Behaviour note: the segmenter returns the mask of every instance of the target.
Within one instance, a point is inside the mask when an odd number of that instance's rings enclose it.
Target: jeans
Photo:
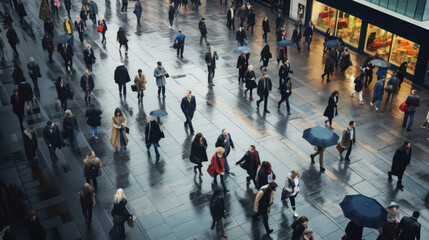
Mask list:
[[[213,80],[215,73],[215,68],[211,67],[212,66],[207,66],[208,68],[208,82],[209,84],[213,82]]]
[[[312,39],[311,37],[305,37],[305,41],[304,44],[307,43],[308,49],[309,50],[310,50],[310,46]]]
[[[227,160],[227,156],[225,156],[224,167],[226,171],[229,171],[230,169],[230,167]]]
[[[96,125],[95,127],[91,126],[90,125],[90,129],[94,136],[97,137],[98,137],[98,128]]]
[[[363,102],[362,91],[360,91],[359,93],[358,91],[359,97],[360,102]],[[354,92],[351,92],[352,97],[354,93],[358,93],[356,91],[352,91]]]
[[[380,108],[378,107],[380,106],[382,101],[382,97],[373,97],[372,103],[375,103],[377,100],[376,107],[376,108]]]
[[[155,152],[157,156],[160,156],[158,149],[159,145],[158,143],[152,143],[155,149]],[[150,149],[151,145],[151,143],[148,143],[147,145],[148,151]]]
[[[171,27],[173,27],[173,24],[174,20],[169,20],[170,26]]]
[[[160,86],[162,87],[158,87],[158,96],[160,96],[161,90],[164,97],[165,95],[165,86]]]
[[[89,104],[91,103],[91,99],[90,94],[91,96],[91,90],[87,91],[85,91],[85,97],[84,98],[86,103]]]
[[[225,190],[227,190],[224,180],[224,175],[219,174],[217,174],[214,176],[214,181],[216,185],[217,183],[217,177],[218,175],[220,176],[220,180],[223,188],[225,192]]]
[[[281,99],[278,103],[279,107],[285,100],[286,102],[286,106],[288,114],[290,111],[289,96],[291,95],[287,94],[282,94]]]
[[[411,128],[413,124],[415,113],[415,111],[412,112],[406,111],[404,117],[402,127],[405,128],[408,118],[409,115],[410,119],[410,120],[408,124],[407,130],[411,130]]]
[[[301,51],[300,42],[298,41],[296,41],[296,43],[298,51]]]
[[[391,105],[393,107],[396,97],[397,93],[396,93],[389,91],[387,93],[387,97],[386,102],[388,102],[390,98],[390,96],[392,96]]]
[[[176,8],[175,6],[175,10],[174,17],[177,18],[178,12],[179,11],[177,6]]]
[[[183,58],[184,46],[183,44],[182,46],[178,46],[177,51],[177,55],[178,57],[180,52],[180,57]]]
[[[122,127],[119,131],[120,135],[120,145],[122,146],[126,146],[126,145],[123,132]]]
[[[79,133],[79,131],[75,129],[73,129],[73,139],[72,146],[73,146],[78,149],[79,149],[78,139]]]
[[[124,82],[123,84],[119,83],[118,86],[120,95],[122,90],[123,92],[123,94],[126,95],[126,85]]]

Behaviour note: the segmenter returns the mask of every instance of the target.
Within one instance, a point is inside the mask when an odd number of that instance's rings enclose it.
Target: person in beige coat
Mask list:
[[[90,184],[90,182],[91,178],[93,182],[93,186],[96,191],[97,188],[97,183],[96,178],[100,176],[101,176],[101,169],[102,165],[100,160],[95,154],[92,150],[87,155],[83,162],[83,169],[84,175],[88,184]]]
[[[117,152],[123,145],[125,150],[127,149],[126,147],[129,140],[128,139],[126,133],[126,128],[127,120],[125,116],[119,108],[116,108],[114,115],[113,114],[111,122],[112,124],[112,129],[110,138],[110,142],[116,151]]]
[[[143,95],[144,97],[144,92],[142,91],[146,90],[146,88],[145,86],[147,82],[145,75],[143,74],[141,68],[140,70],[139,68],[138,73],[135,77],[134,81],[136,88],[136,90],[138,94],[137,96],[139,104],[140,103],[142,103]]]
[[[263,223],[268,235],[273,232],[273,229],[270,229],[268,223],[268,212],[270,212],[270,207],[273,203],[273,199],[274,193],[277,189],[277,185],[274,181],[270,183],[261,187],[256,196],[254,203],[254,210],[255,214],[251,216],[253,219],[257,219],[261,214],[263,217]]]

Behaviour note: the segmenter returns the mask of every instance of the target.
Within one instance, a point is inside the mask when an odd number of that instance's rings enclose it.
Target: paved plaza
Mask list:
[[[193,165],[189,160],[190,145],[193,137],[183,126],[185,118],[180,108],[180,101],[189,88],[198,101],[193,123],[196,132],[201,132],[208,141],[207,153],[210,159],[215,151],[215,141],[225,127],[232,136],[236,149],[228,157],[230,165],[241,158],[250,145],[255,145],[263,161],[270,161],[279,185],[269,217],[272,239],[291,239],[293,219],[291,206],[280,202],[281,189],[290,170],[299,170],[301,183],[297,203],[297,214],[309,217],[309,225],[315,232],[314,239],[340,240],[348,222],[339,205],[345,195],[359,193],[376,199],[385,207],[393,200],[400,205],[400,217],[411,215],[414,210],[419,210],[421,214],[419,221],[422,225],[422,239],[429,239],[429,156],[428,133],[419,127],[426,115],[429,104],[429,91],[418,86],[420,101],[412,132],[406,132],[401,126],[403,114],[397,107],[408,97],[412,86],[408,80],[403,84],[393,109],[383,102],[379,112],[369,105],[375,80],[363,93],[365,104],[359,105],[358,96],[350,97],[363,57],[352,53],[352,65],[344,75],[336,71],[330,83],[322,82],[323,62],[323,37],[316,34],[311,45],[311,51],[298,52],[295,46],[289,47],[288,55],[292,71],[293,93],[290,99],[292,115],[288,115],[284,104],[278,111],[278,66],[276,60],[274,30],[267,35],[274,56],[267,69],[274,85],[268,101],[269,114],[257,109],[255,102],[244,96],[244,85],[238,83],[237,55],[233,54],[235,44],[235,33],[226,27],[226,6],[220,6],[218,0],[202,0],[202,6],[196,11],[181,8],[173,31],[168,27],[168,0],[143,0],[142,25],[138,26],[133,12],[134,2],[130,2],[127,14],[120,14],[120,1],[97,1],[99,13],[105,17],[108,28],[106,33],[107,43],[104,47],[94,25],[89,20],[83,41],[92,45],[97,59],[93,73],[95,84],[92,101],[103,110],[100,138],[95,140],[86,122],[84,95],[79,83],[85,67],[82,54],[83,48],[76,33],[74,37],[74,71],[70,74],[65,72],[63,58],[55,51],[53,64],[49,62],[47,53],[42,50],[43,22],[38,18],[40,0],[24,1],[28,15],[21,26],[17,12],[11,13],[20,42],[18,46],[19,57],[15,57],[5,36],[6,29],[2,28],[5,58],[0,66],[0,179],[7,184],[14,181],[25,193],[25,206],[41,213],[40,219],[48,231],[48,239],[108,239],[108,233],[113,224],[110,212],[113,206],[113,196],[117,188],[124,188],[130,212],[137,217],[135,228],[126,227],[127,239],[221,239],[220,231],[210,230],[211,220],[209,204],[215,185],[206,170],[209,163],[203,163],[204,176],[200,177],[194,174]],[[36,126],[39,145],[37,158],[39,169],[33,171],[25,156],[18,120],[11,110],[10,99],[14,88],[12,76],[14,62],[23,66],[26,79],[31,81],[25,68],[31,55],[40,64],[42,76],[36,101],[40,106],[40,112],[26,115],[26,121]],[[226,184],[230,192],[225,195],[226,207],[229,211],[224,223],[228,239],[268,239],[261,220],[252,222],[253,207],[256,191],[252,184],[246,188],[246,171],[234,165],[230,170],[236,174],[226,176]],[[351,119],[356,122],[357,142],[348,162],[341,160],[335,147],[329,147],[325,153],[325,173],[320,173],[318,163],[311,164],[309,155],[315,150],[302,136],[303,130],[316,126],[325,126],[323,112],[333,90],[339,90],[338,116],[334,120],[334,132],[340,135]],[[75,96],[68,104],[79,123],[81,152],[72,151],[70,147],[60,148],[58,167],[53,166],[41,132],[48,119],[62,127],[63,114],[53,81],[62,74],[68,80]],[[85,181],[82,169],[83,158],[92,149],[103,163],[102,174],[98,179],[96,202],[91,227],[86,226],[77,195]],[[126,97],[120,97],[112,75],[119,61],[124,62],[133,80],[138,69],[142,69],[148,80],[142,107],[138,104],[137,94],[131,91],[129,83]],[[249,46],[252,50],[249,63],[255,66],[256,75],[260,78],[260,52],[264,45],[261,21],[267,14],[274,29],[275,15],[255,1],[256,24],[253,36],[247,31]],[[412,159],[403,179],[404,191],[396,190],[396,178],[389,183],[387,175],[394,152],[407,139],[413,146]],[[152,148],[150,155],[145,145],[144,128],[149,118],[149,111],[163,108],[169,115],[161,119],[161,127],[166,137],[160,141],[160,159],[156,159]],[[116,153],[110,143],[111,117],[118,106],[127,116],[130,131],[127,149]],[[206,18],[209,42],[219,55],[213,87],[207,87],[207,69],[204,57],[208,47],[199,45],[200,35],[197,24],[202,17]],[[165,98],[157,98],[157,88],[153,74],[157,61],[161,61],[170,76],[167,81]],[[179,27],[186,36],[184,59],[177,59],[172,43]],[[119,54],[116,33],[119,27],[123,27],[129,38],[129,56]],[[55,37],[63,33],[63,17],[67,15],[65,9],[61,6],[59,17],[54,17]],[[364,229],[364,240],[375,240],[379,232],[374,229]],[[16,225],[14,231],[18,239],[30,239],[22,226]],[[7,0],[0,3],[0,20],[11,7]],[[72,18],[78,14],[81,1],[75,0],[72,10]],[[287,31],[288,40],[292,36],[293,22],[288,22]]]

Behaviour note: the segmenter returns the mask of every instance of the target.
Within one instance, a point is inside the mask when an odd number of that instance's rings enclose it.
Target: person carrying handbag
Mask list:
[[[126,207],[127,201],[124,192],[123,188],[119,188],[116,192],[113,198],[113,200],[114,206],[111,212],[111,216],[113,217],[113,221],[114,225],[112,229],[109,232],[110,237],[113,239],[124,239],[126,238],[125,233],[125,229],[124,225],[126,221],[131,228],[136,218],[137,217],[130,214],[130,213]]]
[[[261,164],[259,155],[258,151],[255,150],[255,146],[254,145],[250,145],[249,149],[246,153],[239,161],[234,164],[238,165],[247,171],[248,176],[246,177],[247,183],[249,186],[251,179],[257,189],[257,185],[255,179],[257,172],[257,171]]]

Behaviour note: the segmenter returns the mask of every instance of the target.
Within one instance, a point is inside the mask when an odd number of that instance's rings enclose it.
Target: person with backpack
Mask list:
[[[95,206],[95,191],[93,187],[88,183],[85,183],[82,190],[78,194],[78,199],[80,202],[83,214],[84,215],[86,224],[89,225],[91,224],[92,216],[92,210]]]
[[[286,202],[288,197],[289,198],[292,208],[293,212],[293,216],[297,219],[298,215],[296,211],[295,203],[295,199],[299,192],[299,178],[298,180],[299,175],[298,171],[294,170],[292,170],[290,174],[286,179],[285,184],[285,186],[283,190],[281,200]]]
[[[223,223],[223,219],[226,211],[223,196],[222,197],[223,189],[219,186],[214,192],[212,196],[210,206],[210,210],[213,220],[211,227],[213,230],[217,221],[218,227],[222,233],[222,237],[227,238],[228,238],[224,230]]]
[[[274,173],[271,168],[271,164],[267,161],[263,161],[261,166],[260,167],[257,175],[255,179],[258,185],[258,188],[260,188],[263,186],[272,182],[276,179],[276,175]]]
[[[363,83],[364,77],[364,73],[361,73],[359,77],[355,78],[354,82],[355,84],[354,92],[353,90],[351,93],[351,97],[353,97],[354,93],[358,93],[359,95],[359,100],[361,105],[364,104],[362,95]]]
[[[270,229],[268,223],[268,212],[270,212],[270,207],[273,203],[274,192],[276,191],[278,185],[274,182],[272,182],[268,184],[261,187],[257,194],[255,198],[254,205],[254,210],[255,214],[251,216],[253,219],[257,219],[261,214],[263,217],[263,223],[268,235],[273,232],[273,229]]]
[[[255,146],[254,145],[250,145],[249,149],[246,153],[239,161],[235,163],[235,165],[239,165],[244,169],[247,171],[248,176],[246,177],[247,183],[249,186],[251,179],[257,189],[257,185],[255,179],[257,172],[257,171],[261,164],[259,155],[258,151],[255,150]]]
[[[87,155],[83,162],[83,169],[84,175],[88,184],[90,184],[90,180],[92,179],[94,189],[96,190],[97,188],[97,182],[96,178],[100,176],[101,176],[101,166],[102,168],[101,160],[97,157],[93,151],[92,151],[87,154]]]

